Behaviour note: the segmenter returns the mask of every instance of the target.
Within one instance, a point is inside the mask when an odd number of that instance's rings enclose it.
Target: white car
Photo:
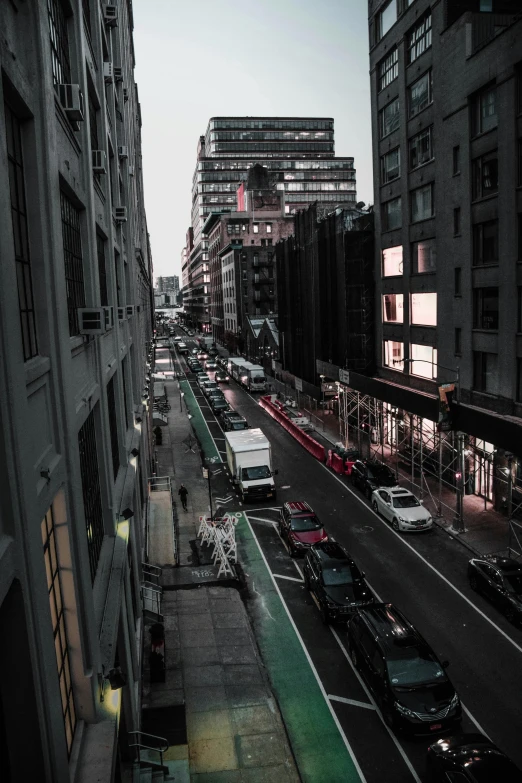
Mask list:
[[[427,530],[433,527],[432,517],[428,510],[424,508],[421,501],[412,493],[408,490],[400,487],[394,488],[378,488],[372,494],[372,507],[375,512],[381,514],[392,523],[393,530],[405,532],[413,532]]]

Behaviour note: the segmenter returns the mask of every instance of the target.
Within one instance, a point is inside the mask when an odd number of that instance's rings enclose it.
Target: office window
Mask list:
[[[431,69],[408,87],[408,113],[410,119],[418,114],[431,104],[433,99],[432,92],[432,72]]]
[[[437,378],[437,350],[431,346],[416,344],[410,344],[410,357],[412,360],[410,363],[410,373],[413,375],[433,380]]]
[[[413,272],[416,274],[431,273],[436,271],[436,242],[434,238],[424,240],[412,243],[412,262]]]
[[[376,24],[376,42],[380,41],[387,33],[395,23],[397,19],[397,0],[390,0],[377,15]]]
[[[102,236],[97,233],[96,236],[97,256],[98,264],[99,284],[100,292],[100,304],[105,307],[109,304],[108,299],[107,276],[106,270],[105,247],[105,242]]]
[[[462,276],[462,271],[461,267],[454,267],[454,296],[461,296],[462,294],[461,286]]]
[[[460,173],[460,145],[453,146],[453,158],[452,156],[453,164],[453,175],[456,175]]]
[[[455,355],[460,356],[462,352],[461,342],[461,338],[462,328],[455,328],[454,333],[454,351]]]
[[[259,231],[259,224],[255,223],[253,225],[253,231],[254,233],[258,233]]]
[[[473,386],[476,390],[492,394],[498,394],[499,379],[498,378],[498,358],[497,354],[482,352],[473,352]]]
[[[12,226],[17,282],[18,303],[24,361],[36,356],[38,352],[35,312],[33,293],[27,216],[22,145],[21,122],[8,105],[4,103],[6,130],[7,154]]]
[[[413,223],[432,217],[434,213],[433,183],[431,183],[414,190],[410,192],[411,202],[411,222]]]
[[[472,97],[471,102],[471,128],[473,136],[486,132],[496,127],[498,123],[496,100],[496,85],[490,85]]]
[[[382,296],[382,314],[383,322],[396,323],[403,323],[403,294],[386,294]]]
[[[460,224],[461,216],[461,210],[460,206],[453,209],[453,232],[454,236],[460,235],[461,231],[461,222]]]
[[[402,220],[401,197],[398,197],[382,204],[382,216],[383,232],[401,227]]]
[[[67,631],[59,562],[56,540],[55,525],[52,506],[47,512],[41,524],[41,531],[49,600],[61,698],[62,714],[64,723],[68,755],[70,755],[77,722],[74,701],[68,644],[67,639]]]
[[[67,18],[62,0],[47,0],[50,35],[53,81],[55,86],[61,84],[71,84],[71,76],[69,52],[68,25]]]
[[[61,214],[63,241],[66,289],[69,321],[69,332],[71,336],[79,334],[79,326],[77,309],[85,306],[85,297],[83,271],[82,250],[80,220],[80,212],[63,192],[60,192]]]
[[[412,63],[428,49],[432,44],[432,21],[431,10],[425,13],[406,34],[408,63]]]
[[[478,265],[498,263],[498,220],[492,220],[473,225],[473,264]]]
[[[429,293],[417,293],[411,294],[411,303],[410,312],[412,325],[437,326],[437,292]]]
[[[400,148],[398,147],[381,157],[381,184],[384,185],[400,176]]]
[[[382,277],[399,276],[403,274],[403,245],[382,249]]]
[[[497,287],[487,287],[483,288],[476,288],[473,292],[473,325],[475,329],[490,330],[498,330],[499,318],[499,293]]]
[[[383,360],[384,366],[397,370],[402,371],[404,370],[404,343],[389,340],[385,340],[383,343]]]
[[[433,159],[432,127],[431,126],[417,134],[409,140],[409,158],[410,168],[414,169]]]
[[[378,64],[378,92],[380,92],[384,89],[398,77],[398,50],[395,46],[390,53]]]
[[[266,232],[268,233],[272,233],[272,224],[270,223],[266,223]]]
[[[98,466],[94,416],[94,411],[91,411],[85,422],[78,432],[78,440],[80,463],[80,469],[82,480],[82,489],[91,579],[94,583],[104,536],[104,529]]]
[[[473,199],[478,199],[498,192],[498,153],[496,150],[492,152],[482,156],[472,162],[472,195]]]
[[[118,435],[114,381],[114,374],[109,381],[106,388],[109,424],[110,428],[111,453],[114,479],[116,479],[120,464],[119,451]]]
[[[379,113],[379,123],[380,137],[381,139],[385,137],[395,130],[400,127],[399,97],[395,99],[385,106]]]

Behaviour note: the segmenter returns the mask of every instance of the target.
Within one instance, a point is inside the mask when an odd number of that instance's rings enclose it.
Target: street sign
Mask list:
[[[340,369],[339,370],[339,381],[344,384],[346,385],[350,385],[350,374],[348,370]]]
[[[302,379],[295,377],[295,389],[298,391],[302,392],[303,390]]]

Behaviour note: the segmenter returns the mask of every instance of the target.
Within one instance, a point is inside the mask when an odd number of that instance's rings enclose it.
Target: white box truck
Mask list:
[[[229,375],[237,381],[239,380],[239,371],[242,365],[248,362],[244,357],[233,357],[228,359],[228,371]]]
[[[278,472],[272,470],[271,451],[270,443],[259,428],[246,430],[225,432],[227,460],[232,479],[239,491],[242,501],[275,498],[276,494],[275,484],[273,476]]]
[[[250,391],[265,391],[267,386],[265,374],[263,367],[246,361],[239,369],[239,383]]]

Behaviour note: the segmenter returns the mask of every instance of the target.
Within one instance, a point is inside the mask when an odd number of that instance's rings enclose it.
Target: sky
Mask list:
[[[198,141],[212,116],[290,116],[333,117],[335,121],[335,151],[337,156],[353,156],[357,174],[357,200],[373,203],[367,11],[367,0],[230,0],[133,0],[136,65],[135,73],[142,113],[142,146],[145,201],[155,277],[173,275],[181,275],[181,254],[191,217],[191,191]]]

